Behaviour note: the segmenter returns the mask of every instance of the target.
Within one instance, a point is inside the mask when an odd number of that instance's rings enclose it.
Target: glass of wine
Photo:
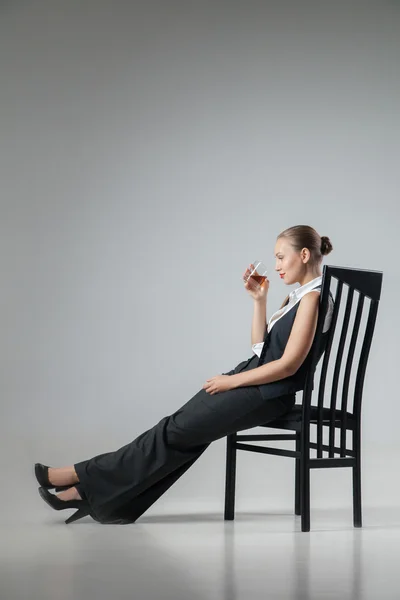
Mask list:
[[[259,289],[267,277],[267,269],[264,263],[260,261],[254,261],[254,263],[251,263],[244,276],[243,275],[243,280],[249,284],[249,286],[255,289]]]

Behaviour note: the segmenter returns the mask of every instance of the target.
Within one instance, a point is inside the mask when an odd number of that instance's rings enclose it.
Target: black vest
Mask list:
[[[283,356],[300,303],[300,300],[274,324],[270,332],[267,330],[264,339],[264,343],[257,367],[279,359]],[[314,338],[311,348],[305,360],[295,374],[277,381],[264,384],[258,386],[264,399],[267,399],[296,392],[304,389],[306,376],[307,372],[309,368],[316,341]],[[323,333],[317,363],[320,359],[325,349],[329,332],[329,328],[326,333]],[[321,285],[314,288],[316,290],[321,290]]]

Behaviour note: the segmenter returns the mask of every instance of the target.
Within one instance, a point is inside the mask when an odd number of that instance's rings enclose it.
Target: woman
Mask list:
[[[51,468],[39,463],[35,464],[35,474],[40,485],[39,494],[53,509],[78,508],[77,512],[65,522],[71,522],[88,514],[101,523],[132,523],[160,497],[199,457],[211,442],[235,432],[261,425],[278,418],[290,410],[295,402],[295,392],[303,389],[317,322],[322,277],[321,270],[322,257],[333,250],[329,238],[320,236],[312,227],[299,225],[285,230],[277,237],[275,248],[276,270],[287,286],[299,282],[301,286],[293,290],[267,324],[266,313],[266,302],[269,285],[269,279],[257,290],[247,282],[243,285],[255,302],[251,333],[253,354],[251,358],[238,364],[232,371],[207,379],[201,390],[174,413],[161,419],[157,424],[121,448],[63,468]],[[333,301],[331,297],[323,329],[323,334],[329,330]],[[54,487],[61,493],[54,495],[47,490]]]

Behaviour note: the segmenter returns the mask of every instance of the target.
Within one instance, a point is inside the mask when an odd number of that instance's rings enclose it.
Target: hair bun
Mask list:
[[[321,253],[322,255],[326,255],[330,253],[332,251],[333,247],[329,238],[330,237],[325,236],[321,236]]]

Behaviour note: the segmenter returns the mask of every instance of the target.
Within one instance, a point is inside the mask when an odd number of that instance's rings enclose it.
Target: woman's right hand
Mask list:
[[[267,277],[261,286],[256,286],[252,279],[250,277],[247,282],[246,280],[254,268],[254,264],[250,264],[243,275],[244,285],[245,288],[253,299],[256,301],[260,301],[266,299],[270,283]]]

